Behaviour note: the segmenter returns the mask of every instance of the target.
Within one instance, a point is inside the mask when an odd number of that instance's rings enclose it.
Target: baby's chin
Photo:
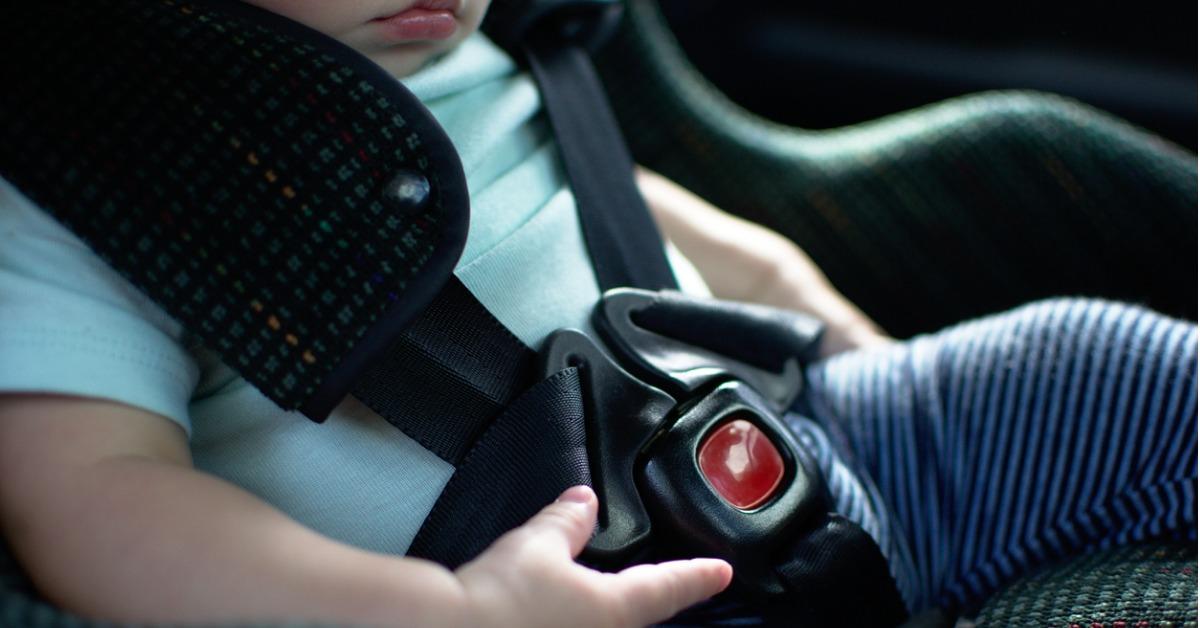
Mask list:
[[[415,73],[436,58],[442,55],[460,43],[457,39],[453,42],[415,42],[411,44],[398,45],[364,53],[373,61],[394,77],[401,78]]]

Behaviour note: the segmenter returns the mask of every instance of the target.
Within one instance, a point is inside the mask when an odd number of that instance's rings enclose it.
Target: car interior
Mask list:
[[[710,0],[625,0],[625,12],[612,38],[595,52],[597,67],[635,160],[691,189],[718,207],[776,230],[801,245],[843,293],[895,337],[906,338],[1043,297],[1067,293],[1133,301],[1194,322],[1197,314],[1196,161],[1197,115],[1195,5],[1046,6],[879,6],[845,2],[813,7],[772,0],[736,7]],[[1122,547],[1097,547],[1006,584],[979,609],[937,609],[909,619],[905,626],[1195,626],[1197,614],[1196,544],[1176,537]],[[93,626],[43,601],[4,552],[0,552],[0,626]]]

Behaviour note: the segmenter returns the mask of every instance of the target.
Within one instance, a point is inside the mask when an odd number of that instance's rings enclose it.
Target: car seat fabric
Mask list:
[[[425,304],[450,275],[465,242],[468,217],[467,191],[458,155],[434,119],[394,78],[342,44],[289,20],[239,2],[185,4],[164,0],[155,3],[26,5],[8,13],[3,34],[16,50],[0,71],[7,88],[0,104],[4,117],[0,173],[74,231],[105,259],[283,408],[297,409],[318,422],[345,396],[359,372]],[[368,130],[379,142],[358,141]]]
[[[983,628],[1023,625],[1082,627],[1123,625],[1129,628],[1168,626],[1195,626],[1197,622],[1196,550],[1194,546],[1165,543],[1150,543],[1114,548],[1079,557],[1044,569],[1003,589],[986,603],[975,618],[976,627]]]
[[[1057,96],[1027,92],[998,92],[967,96],[845,128],[816,132],[774,124],[740,108],[710,85],[686,59],[653,0],[630,0],[619,33],[597,54],[597,64],[636,159],[726,210],[774,229],[800,244],[837,287],[893,336],[906,337],[1045,297],[1067,294],[1103,297],[1142,303],[1166,314],[1196,320],[1197,170],[1195,155],[1086,105]],[[778,81],[803,82],[804,76],[779,76]]]

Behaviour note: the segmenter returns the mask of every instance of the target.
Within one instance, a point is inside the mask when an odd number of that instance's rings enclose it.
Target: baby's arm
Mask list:
[[[822,355],[829,355],[843,350],[878,344],[889,340],[874,322],[835,289],[807,255],[791,241],[764,227],[725,213],[693,194],[654,172],[639,167],[637,175],[638,185],[664,236],[678,247],[696,267],[715,295],[720,298],[758,303],[797,310],[817,317],[827,324],[826,338],[822,345]]]
[[[74,397],[0,394],[0,529],[40,589],[51,600],[85,616],[121,621],[205,622],[295,619],[337,624],[470,626],[637,625],[659,620],[722,589],[730,579],[729,565],[719,561],[697,560],[634,568],[618,574],[599,574],[572,561],[591,533],[597,505],[591,490],[573,489],[522,527],[509,533],[473,562],[453,572],[426,561],[370,553],[336,542],[305,528],[248,493],[193,468],[182,429],[158,415],[118,403]]]

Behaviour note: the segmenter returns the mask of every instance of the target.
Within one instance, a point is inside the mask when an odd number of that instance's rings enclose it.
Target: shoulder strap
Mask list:
[[[618,26],[624,6],[621,0],[493,0],[483,25],[488,35],[517,59],[526,62],[536,80],[552,126],[579,211],[583,234],[601,290],[629,287],[653,290],[678,287],[665,255],[662,238],[633,178],[634,164],[588,53],[604,43]]]
[[[679,287],[665,256],[664,241],[635,182],[634,165],[589,56],[580,46],[541,34],[527,46],[526,52],[557,138],[578,208],[584,237],[601,290],[632,287],[654,290]]]
[[[0,173],[87,242],[101,257],[175,317],[277,404],[321,421],[411,319],[428,304],[451,273],[466,240],[468,200],[461,166],[452,145],[427,111],[399,82],[347,47],[301,25],[235,0],[65,0],[6,7],[0,29],[7,50],[0,67]]]

